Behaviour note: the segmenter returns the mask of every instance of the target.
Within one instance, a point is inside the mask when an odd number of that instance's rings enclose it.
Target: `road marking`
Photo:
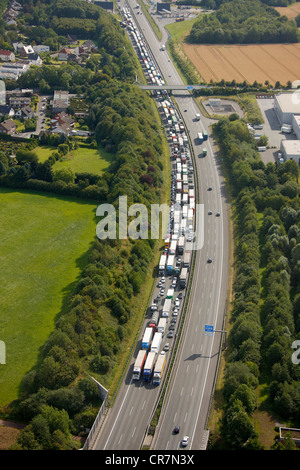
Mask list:
[[[146,399],[143,403],[142,407],[142,411],[143,410],[146,403]]]
[[[130,416],[133,410],[133,407],[132,407],[129,413],[129,417]]]
[[[192,396],[193,394],[194,387],[192,387],[190,395]]]
[[[132,434],[132,436],[133,438],[136,428],[135,426]]]
[[[118,442],[118,445],[121,441],[123,436],[123,434],[122,434]]]

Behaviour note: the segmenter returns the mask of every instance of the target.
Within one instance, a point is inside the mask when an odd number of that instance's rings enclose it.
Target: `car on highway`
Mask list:
[[[212,189],[212,187],[208,187],[208,191],[211,191]]]
[[[165,351],[169,351],[170,345],[170,343],[166,343],[163,349]]]
[[[181,442],[182,447],[186,447],[188,445],[189,437],[190,436],[184,436]]]
[[[174,430],[173,431],[174,434],[178,434],[180,430],[180,427],[179,426],[175,426]]]
[[[208,258],[207,262],[210,263],[212,263],[212,259],[210,258]]]
[[[220,216],[220,212],[217,212],[216,215],[218,218]]]
[[[174,335],[173,331],[169,331],[167,335],[167,338],[173,338],[174,336]]]
[[[208,213],[208,215],[212,215],[212,211],[210,210]]]

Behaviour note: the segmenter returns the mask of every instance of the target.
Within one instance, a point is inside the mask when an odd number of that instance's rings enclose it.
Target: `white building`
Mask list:
[[[282,154],[282,158],[286,161],[290,159],[296,160],[299,166],[300,162],[300,140],[282,140],[280,150]]]
[[[292,125],[293,115],[300,115],[300,92],[295,92],[293,93],[281,93],[274,96],[274,109],[280,123],[280,125],[287,124]]]
[[[50,47],[45,45],[35,45],[34,47],[33,45],[33,50],[38,54],[44,52],[50,52]]]
[[[300,140],[300,115],[293,115],[292,122],[292,127],[293,131],[296,136],[296,138]]]

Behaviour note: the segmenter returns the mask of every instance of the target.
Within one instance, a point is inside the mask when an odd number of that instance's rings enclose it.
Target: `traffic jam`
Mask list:
[[[152,95],[156,102],[169,143],[171,163],[171,183],[170,194],[171,204],[167,231],[164,241],[157,271],[157,280],[152,297],[152,301],[147,314],[148,321],[143,333],[141,344],[133,367],[132,380],[160,385],[167,363],[167,354],[172,348],[177,337],[186,289],[188,281],[192,260],[195,218],[195,201],[194,170],[188,137],[180,115],[167,91],[163,89],[165,83],[155,62],[147,48],[145,40],[136,25],[128,8],[123,8],[121,12],[123,21],[120,25],[126,29],[143,69],[148,84],[163,87],[158,90],[152,90]]]

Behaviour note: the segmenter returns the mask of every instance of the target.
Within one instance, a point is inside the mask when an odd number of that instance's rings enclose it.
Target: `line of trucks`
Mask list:
[[[163,336],[162,332],[158,330],[155,332],[154,328],[150,327],[146,327],[142,341],[142,349],[139,351],[133,367],[133,380],[140,380],[141,378],[146,382],[150,382],[152,381],[153,385],[160,385],[166,363],[166,355],[159,352]]]
[[[185,243],[185,233],[190,233],[194,223],[195,200],[193,176],[189,174],[187,162],[190,158],[188,147],[188,139],[182,122],[166,91],[157,92],[158,99],[164,118],[172,133],[173,158],[176,158],[176,203],[173,208],[172,217],[172,230],[168,230],[164,246],[164,254],[160,257],[159,270],[159,275],[173,275],[177,277],[181,288],[185,288],[192,255],[192,243]],[[166,366],[166,356],[165,351],[160,352],[161,345],[167,328],[168,319],[171,314],[174,294],[174,288],[169,288],[161,310],[161,317],[156,305],[153,306],[152,316],[144,332],[140,349],[134,363],[132,379],[136,381],[141,379],[148,383],[152,381],[153,385],[160,385]],[[143,39],[133,22],[129,10],[125,7],[122,12],[122,16],[138,54],[141,63],[144,69],[148,82],[162,86],[165,83],[160,73],[156,68],[150,54],[147,50]],[[176,258],[183,255],[183,259],[179,264]],[[162,50],[166,50],[163,45]]]

